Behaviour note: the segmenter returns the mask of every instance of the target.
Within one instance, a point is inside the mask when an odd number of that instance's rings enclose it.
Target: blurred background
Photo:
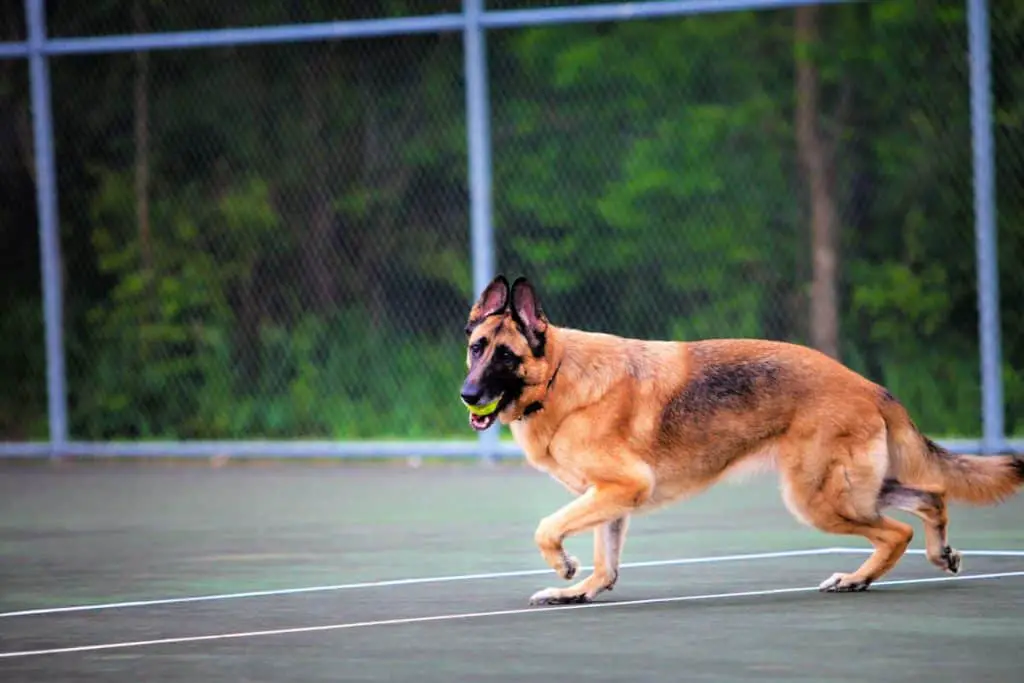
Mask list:
[[[464,372],[463,326],[468,306],[495,271],[532,278],[554,323],[647,338],[768,337],[813,345],[892,389],[928,433],[946,439],[981,439],[983,427],[976,200],[995,215],[993,341],[989,421],[1000,437],[1024,437],[1024,4],[1014,0],[888,0],[810,4],[770,0],[636,3],[630,21],[590,3],[512,0],[378,0],[338,1],[0,0],[0,231],[0,438],[7,453],[60,453],[68,441],[99,452],[112,442],[157,441],[168,455],[189,441],[279,441],[476,443],[456,394]],[[991,150],[972,142],[971,70],[969,6],[987,7],[989,76]],[[49,79],[52,126],[32,110],[28,8],[43,18],[49,39],[35,64]],[[50,197],[55,208],[56,268],[44,277],[40,211]],[[47,355],[44,293],[59,294],[59,366]],[[975,153],[995,173],[991,206],[975,187]],[[52,141],[54,185],[47,178],[39,140]],[[137,50],[126,37],[188,31],[155,38]]]

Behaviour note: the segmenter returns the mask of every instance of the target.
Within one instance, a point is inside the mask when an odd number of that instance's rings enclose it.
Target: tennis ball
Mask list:
[[[501,395],[493,401],[483,406],[471,405],[463,401],[468,411],[474,415],[481,416],[486,416],[492,414],[496,409],[501,399]]]

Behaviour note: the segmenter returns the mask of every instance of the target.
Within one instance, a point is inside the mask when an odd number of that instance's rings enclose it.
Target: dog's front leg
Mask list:
[[[602,589],[614,582],[615,577],[609,571],[608,550],[613,550],[617,558],[625,531],[625,522],[615,524],[649,499],[651,491],[651,482],[643,477],[634,479],[595,483],[582,495],[542,521],[535,532],[535,541],[544,559],[562,578],[571,579],[579,568],[579,562],[564,551],[563,541],[566,537],[599,525],[609,525],[608,531],[595,538],[595,577],[571,588],[586,589],[572,597],[585,600],[588,594],[596,595],[595,587],[603,582]],[[533,602],[565,601],[571,589],[552,595],[547,591],[535,594]]]
[[[591,602],[602,591],[611,590],[617,580],[622,550],[630,517],[624,515],[612,521],[600,525],[594,528],[594,571],[580,582],[565,588],[547,588],[536,593],[530,599],[530,604],[537,605]]]

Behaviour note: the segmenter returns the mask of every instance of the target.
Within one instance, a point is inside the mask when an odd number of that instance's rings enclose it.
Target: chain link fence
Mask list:
[[[0,42],[12,42],[25,40],[27,34],[22,3],[8,2],[0,3]]]
[[[496,263],[506,274],[531,276],[554,323],[645,338],[766,337],[823,346],[900,396],[925,430],[942,437],[976,437],[981,433],[978,331],[966,15],[964,2],[897,0],[640,20],[494,29],[487,32]],[[462,322],[473,297],[463,36],[456,31],[366,39],[53,57],[50,61],[63,259],[69,434],[71,440],[440,439],[470,437],[456,394],[463,373]],[[0,60],[0,158],[0,236],[4,260],[0,352],[0,440],[46,438],[46,389],[33,175],[16,150],[28,142],[28,72],[21,60]],[[1024,12],[1009,0],[992,3],[992,55],[996,132],[1004,371],[1008,433],[1024,433],[1024,320],[1020,311],[1024,220],[1020,47],[1024,36]],[[360,3],[164,3],[112,0],[81,10],[65,3],[48,3],[51,35],[76,36],[226,28],[462,12],[458,0]],[[586,4],[520,0],[487,3],[488,11]],[[21,1],[0,0],[0,16],[20,17]]]
[[[166,2],[162,0],[99,0],[91,3],[47,2],[47,22],[50,35],[58,37],[72,37],[98,35],[119,35],[135,33],[188,31],[242,28],[433,15],[446,13],[457,14],[462,11],[461,0],[360,0],[356,1],[318,0],[305,0],[301,2],[282,2],[274,0],[256,0],[252,2]],[[11,4],[19,7],[23,0]]]
[[[1024,5],[1010,0],[993,2],[991,15],[992,45],[991,61],[995,126],[994,135],[997,188],[996,193],[998,216],[1000,305],[1004,362],[1003,376],[1006,399],[1006,433],[1017,437],[1024,436],[1024,304],[1024,167]]]
[[[12,441],[46,439],[48,425],[47,412],[39,243],[35,227],[36,208],[33,175],[34,161],[28,100],[28,68],[23,61],[0,60],[0,439]],[[5,29],[15,28],[16,22],[4,23]],[[15,31],[5,36],[9,38],[20,34]],[[0,14],[9,21],[11,14]]]
[[[814,250],[829,249],[835,262],[836,353],[848,364],[891,387],[911,408],[924,428],[945,435],[979,434],[979,386],[967,64],[964,4],[944,3],[942,13],[929,3],[867,3],[823,8],[813,16],[816,40],[801,47],[796,14],[809,9],[734,13],[632,22],[531,28],[504,32],[493,39],[494,119],[498,260],[537,276],[548,293],[548,307],[565,323],[630,335],[691,339],[706,337],[767,337],[815,344],[814,286],[825,274],[815,273]],[[801,49],[815,66],[810,85],[800,82]],[[801,121],[801,103],[810,99],[812,112]],[[801,125],[815,128],[809,141],[801,136]],[[825,203],[824,217],[814,216],[813,204]],[[819,223],[832,234],[815,236]],[[811,173],[826,175],[816,187]]]
[[[54,92],[67,93],[54,119],[60,157],[91,163],[61,163],[61,212],[69,237],[65,250],[71,282],[96,284],[69,289],[66,297],[70,430],[75,439],[177,439],[426,437],[462,427],[457,402],[438,400],[459,378],[458,319],[471,292],[467,262],[463,90],[458,78],[462,46],[456,34],[389,39],[154,53],[141,65],[137,54],[57,59],[53,65]]]

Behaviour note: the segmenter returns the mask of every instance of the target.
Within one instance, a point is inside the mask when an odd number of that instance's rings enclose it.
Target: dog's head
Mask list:
[[[466,327],[468,373],[461,390],[461,398],[470,411],[470,426],[479,431],[485,430],[494,424],[500,415],[517,417],[527,404],[531,387],[541,386],[548,369],[545,355],[548,321],[542,310],[533,287],[525,278],[519,278],[510,286],[505,277],[499,274],[485,289],[471,310]]]

